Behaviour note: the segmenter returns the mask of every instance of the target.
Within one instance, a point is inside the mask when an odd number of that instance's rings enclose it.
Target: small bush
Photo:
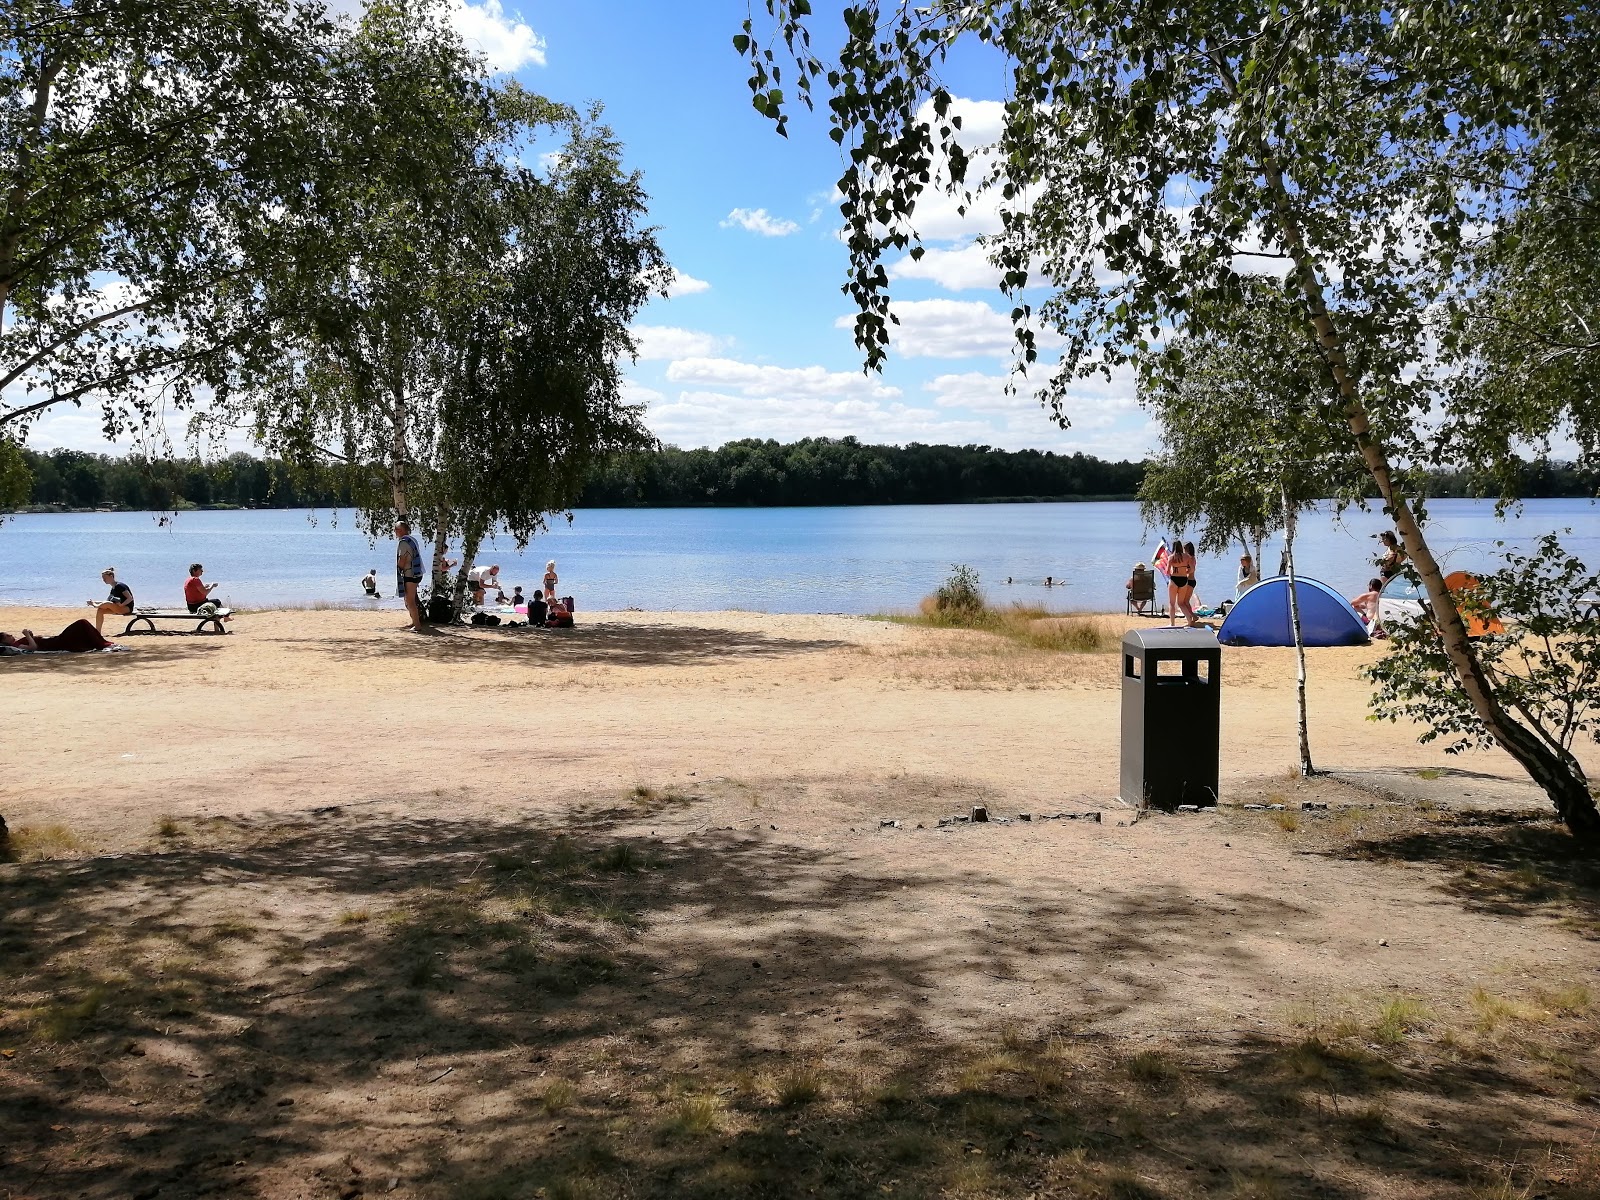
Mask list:
[[[963,615],[976,616],[983,613],[987,606],[981,591],[978,573],[969,566],[962,564],[953,565],[951,574],[934,594],[935,608],[940,613],[955,617]]]

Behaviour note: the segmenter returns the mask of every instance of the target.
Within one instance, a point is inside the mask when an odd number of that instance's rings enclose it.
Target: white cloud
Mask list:
[[[727,339],[709,333],[669,326],[635,325],[630,329],[637,343],[637,357],[641,360],[672,360],[713,356],[725,346]]]
[[[672,281],[667,288],[667,294],[669,298],[702,293],[710,290],[712,284],[675,270]]]
[[[1011,412],[1040,409],[1033,385],[1027,377],[1014,380],[1005,375],[991,375],[980,372],[940,375],[924,385],[924,389],[934,394],[936,404],[943,408],[961,408],[978,412]],[[1013,384],[1015,389],[1008,393],[1008,384]]]
[[[665,442],[687,447],[715,446],[734,439],[756,437],[792,441],[803,438],[856,436],[867,442],[903,444],[912,441],[947,443],[992,442],[998,432],[985,421],[953,419],[930,408],[858,399],[829,399],[817,397],[752,397],[709,391],[684,391],[674,400],[652,404],[647,415],[648,426]]]
[[[956,291],[977,288],[999,288],[1003,274],[989,262],[989,248],[975,242],[955,249],[926,248],[920,259],[912,259],[908,254],[888,265],[887,274],[892,279],[918,279],[930,281],[947,290]]]
[[[747,396],[894,398],[901,395],[901,390],[859,372],[831,372],[820,366],[791,368],[748,363],[724,358],[696,357],[672,362],[665,373],[668,381],[716,389],[731,389]]]
[[[1015,344],[1013,326],[1009,316],[994,309],[984,302],[935,299],[895,302],[892,310],[900,322],[889,326],[892,345],[899,354],[908,357],[948,358],[1009,356]],[[1060,337],[1047,330],[1039,330],[1036,336],[1040,347],[1059,345]],[[853,329],[854,316],[843,316],[835,321],[836,328]]]
[[[794,221],[773,216],[764,208],[750,209],[734,208],[720,224],[724,229],[737,227],[767,237],[783,237],[799,232],[801,227]]]
[[[517,16],[508,17],[500,0],[449,0],[448,19],[470,50],[482,55],[493,71],[514,72],[527,65],[546,66],[546,41]],[[357,20],[367,8],[363,0],[328,0],[326,7],[331,16]]]
[[[546,64],[546,41],[519,18],[506,16],[500,0],[485,0],[475,4],[465,0],[451,0],[450,20],[469,48],[481,53],[494,71],[513,72],[529,65],[542,66]]]

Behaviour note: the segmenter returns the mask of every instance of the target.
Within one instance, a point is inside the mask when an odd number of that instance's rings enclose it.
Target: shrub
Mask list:
[[[979,576],[973,568],[964,564],[955,564],[948,579],[936,590],[934,598],[936,611],[950,617],[976,617],[985,611],[986,605],[980,587]]]

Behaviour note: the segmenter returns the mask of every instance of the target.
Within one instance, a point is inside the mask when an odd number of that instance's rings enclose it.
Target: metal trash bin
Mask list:
[[[1216,806],[1218,795],[1220,740],[1220,646],[1210,631],[1185,629],[1130,630],[1123,639],[1120,796],[1126,804],[1172,810],[1181,804]]]

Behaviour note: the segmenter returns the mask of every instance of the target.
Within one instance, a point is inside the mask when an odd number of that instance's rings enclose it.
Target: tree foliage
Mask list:
[[[1178,337],[1141,361],[1140,399],[1155,414],[1163,449],[1148,465],[1139,495],[1146,522],[1164,528],[1199,528],[1199,549],[1218,554],[1237,544],[1259,556],[1267,535],[1284,528],[1290,516],[1325,498],[1342,504],[1365,496],[1365,474],[1337,420],[1338,399],[1312,337],[1277,290],[1257,283],[1245,288],[1225,320],[1209,320],[1210,335]]]
[[[1502,699],[1559,755],[1571,758],[1573,742],[1583,734],[1600,741],[1600,575],[1563,549],[1557,533],[1543,536],[1528,554],[1506,549],[1501,569],[1479,576],[1476,585],[1461,594],[1462,611],[1485,620],[1500,618],[1505,630],[1479,639],[1479,657]],[[1462,689],[1443,652],[1436,623],[1426,618],[1392,628],[1390,653],[1364,670],[1377,686],[1375,715],[1382,720],[1409,720],[1425,726],[1422,741],[1442,740],[1449,754],[1493,744],[1493,738]]]
[[[780,58],[803,102],[825,90],[833,135],[850,155],[840,182],[858,341],[871,365],[883,361],[892,314],[884,255],[903,248],[916,255],[916,204],[931,189],[994,198],[1004,226],[992,249],[1013,302],[1020,364],[1037,361],[1036,323],[1053,327],[1065,346],[1043,395],[1062,420],[1073,380],[1140,359],[1175,336],[1208,337],[1249,274],[1272,273],[1317,345],[1339,400],[1337,412],[1421,578],[1456,676],[1493,737],[1541,784],[1573,831],[1600,839],[1600,816],[1583,774],[1501,704],[1478,659],[1412,503],[1408,471],[1435,460],[1430,405],[1444,393],[1435,319],[1462,286],[1470,237],[1514,220],[1538,159],[1577,139],[1600,57],[1600,11],[1539,0],[1420,0],[1399,10],[1381,0],[1200,0],[1180,6],[1141,0],[980,0],[915,7],[864,0],[845,9],[843,43],[833,67],[814,54],[801,0],[767,0],[772,37],[747,22],[735,46],[750,59],[755,108],[781,118]],[[1010,75],[1002,133],[994,149],[977,155],[961,142],[958,105],[938,73],[958,45],[974,42],[999,53]],[[1036,305],[1026,290],[1039,263],[1052,292]]]
[[[56,405],[99,403],[108,437],[151,419],[167,405],[187,405],[201,386],[223,394],[253,367],[238,336],[253,276],[283,254],[271,216],[297,189],[305,164],[300,133],[316,113],[325,24],[319,7],[282,0],[7,0],[0,13],[0,432],[20,442],[37,416]]]
[[[637,176],[622,170],[620,146],[597,120],[493,78],[455,34],[443,4],[372,4],[332,56],[329,75],[337,118],[326,127],[313,204],[283,215],[285,235],[322,268],[271,281],[268,307],[280,365],[240,402],[264,447],[293,463],[344,463],[368,527],[375,531],[405,513],[435,538],[437,558],[451,535],[465,539],[468,559],[487,530],[504,525],[521,541],[538,531],[546,514],[574,504],[593,459],[651,445],[638,408],[622,403],[618,362],[634,350],[627,326],[648,295],[666,284],[666,263],[644,218],[645,197]],[[545,171],[528,165],[555,138],[554,165]]]

